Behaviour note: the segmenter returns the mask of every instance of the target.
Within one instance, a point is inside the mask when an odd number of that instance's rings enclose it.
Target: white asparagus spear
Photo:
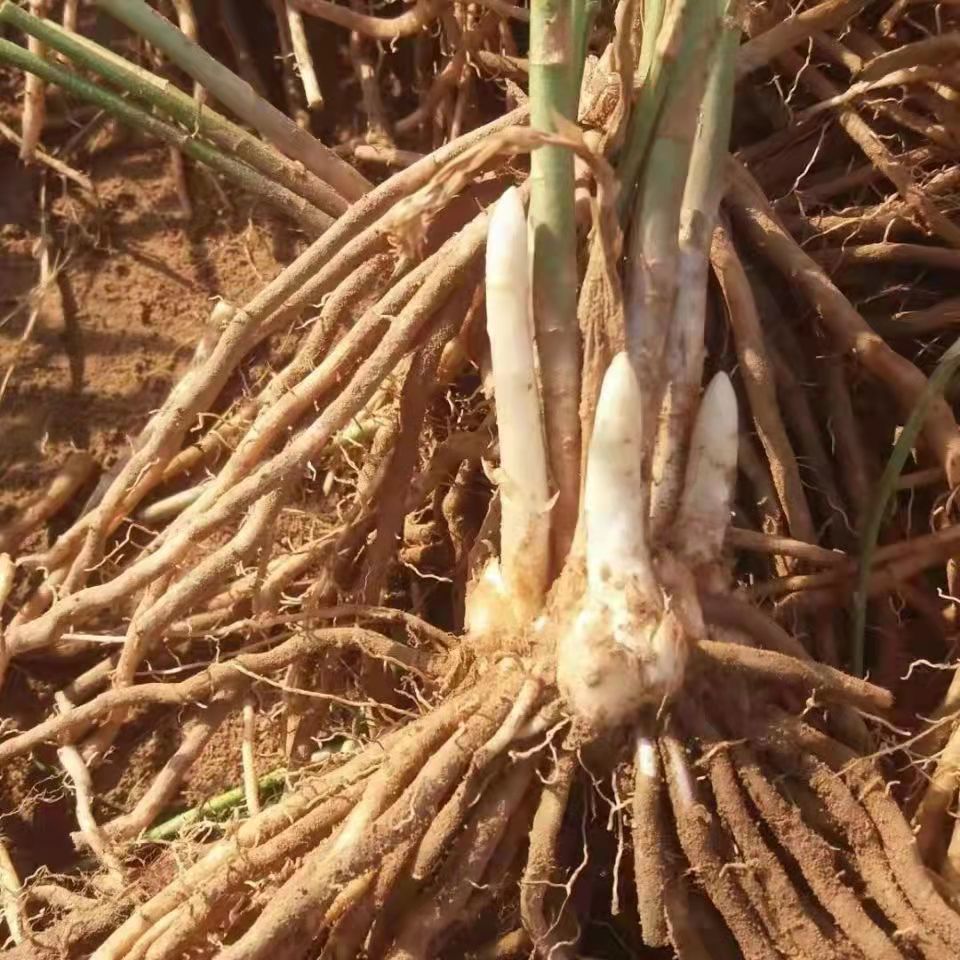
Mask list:
[[[613,578],[635,577],[643,592],[652,598],[657,594],[646,536],[647,525],[641,500],[643,454],[642,405],[641,389],[628,355],[622,351],[612,360],[602,383],[588,455],[584,494],[584,512],[586,532],[587,570],[590,589],[596,589]]]
[[[665,606],[652,566],[646,535],[644,499],[640,496],[643,436],[641,418],[642,394],[634,370],[625,352],[613,359],[603,381],[587,460],[584,499],[586,543],[587,591],[582,606],[559,636],[557,648],[557,682],[570,710],[597,730],[628,722],[645,706],[656,706],[678,688],[686,662],[688,640],[675,613]]]
[[[716,562],[720,558],[724,538],[730,519],[731,504],[736,476],[738,441],[738,412],[736,395],[727,374],[720,372],[714,376],[703,396],[692,434],[681,504],[673,534],[673,542],[680,556],[693,566]]]
[[[486,251],[486,307],[500,452],[500,469],[497,475],[502,505],[500,563],[506,594],[518,621],[524,622],[536,616],[541,609],[548,584],[549,568],[550,496],[540,400],[529,306],[527,226],[519,190],[511,188],[498,200],[490,219]]]

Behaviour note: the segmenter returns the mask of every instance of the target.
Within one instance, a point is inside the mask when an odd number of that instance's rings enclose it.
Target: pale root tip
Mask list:
[[[638,379],[626,352],[622,351],[614,356],[604,376],[598,401],[596,416],[598,422],[608,420],[615,416],[622,415],[625,410],[630,411],[631,418],[635,417],[639,436],[639,421],[642,398]]]
[[[711,424],[715,427],[722,427],[725,433],[730,433],[736,436],[738,432],[738,401],[731,380],[726,372],[720,370],[711,380],[704,394],[700,408],[709,412]]]
[[[655,588],[647,544],[642,492],[643,440],[641,414],[643,400],[640,385],[634,369],[626,353],[621,352],[613,358],[603,378],[587,460],[584,490],[584,510],[587,574],[591,589],[601,588],[611,574],[638,579],[638,587],[645,596],[654,593]]]
[[[488,229],[488,240],[486,253],[488,266],[492,261],[513,266],[522,243],[522,252],[526,253],[527,235],[526,216],[519,189],[513,185],[507,189],[493,206]]]

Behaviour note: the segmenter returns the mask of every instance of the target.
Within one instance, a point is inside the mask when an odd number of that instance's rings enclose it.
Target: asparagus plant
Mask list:
[[[597,811],[610,784],[610,822],[618,823],[632,788],[632,850],[642,942],[694,956],[712,955],[702,939],[722,922],[745,957],[897,956],[905,931],[924,958],[957,955],[960,927],[909,854],[910,832],[868,760],[850,765],[851,752],[830,736],[829,720],[790,713],[814,694],[841,717],[847,704],[875,712],[891,705],[888,692],[809,660],[794,637],[726,592],[724,548],[737,462],[737,398],[727,374],[717,372],[701,398],[705,257],[725,156],[734,34],[716,30],[727,10],[718,2],[650,2],[641,91],[620,165],[623,211],[631,215],[630,296],[601,385],[585,455],[581,503],[578,413],[581,398],[572,161],[557,141],[533,154],[530,214],[525,222],[520,191],[510,190],[410,273],[389,284],[324,361],[307,353],[276,377],[276,395],[196,501],[116,577],[70,590],[45,613],[8,631],[13,652],[35,649],[133,595],[137,600],[120,655],[84,678],[74,708],[0,742],[0,763],[49,739],[62,744],[115,731],[116,717],[137,704],[235,703],[250,685],[313,656],[351,653],[360,664],[403,672],[416,692],[416,710],[337,766],[303,778],[277,802],[237,826],[132,913],[97,949],[94,960],[174,959],[200,947],[226,960],[368,955],[404,960],[460,951],[455,937],[478,918],[506,916],[540,957],[573,960],[587,925],[580,881],[608,882],[611,870],[596,854]],[[137,684],[137,667],[183,616],[201,615],[223,576],[270,544],[278,511],[320,451],[402,364],[457,328],[444,313],[451,290],[472,279],[485,241],[487,319],[499,441],[499,552],[468,593],[465,635],[457,640],[420,622],[421,645],[396,641],[357,623],[323,628],[316,604],[275,620],[254,605],[256,627],[288,629],[180,681]],[[587,7],[569,0],[534,0],[531,21],[531,115],[535,127],[552,130],[575,117]],[[383,234],[373,215],[331,256],[326,292],[346,309]],[[664,511],[650,517],[650,476],[666,384],[660,356],[686,392],[682,429],[671,429]],[[171,37],[139,0],[98,0],[165,44]],[[205,82],[223,76],[178,39],[167,46]],[[303,260],[284,276],[275,306],[314,283]],[[787,771],[805,799],[802,816],[775,784]],[[83,567],[89,539],[82,528],[65,563]],[[770,887],[726,862],[734,857],[761,865]],[[122,474],[108,503],[137,502]],[[907,907],[889,898],[897,884],[921,892]],[[667,266],[681,262],[689,289],[678,295]],[[184,420],[182,405],[160,411],[153,444],[167,419]],[[175,452],[157,448],[148,465],[159,473]],[[579,866],[568,857],[566,833],[576,834]],[[614,903],[619,897],[620,853],[614,865]],[[863,910],[861,888],[868,890],[877,910]],[[247,612],[228,630],[249,631]],[[329,356],[348,357],[345,377]],[[835,859],[837,833],[848,849]],[[339,687],[320,696],[343,701]]]

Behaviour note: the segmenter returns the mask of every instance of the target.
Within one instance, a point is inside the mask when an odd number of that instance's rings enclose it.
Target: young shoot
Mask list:
[[[550,492],[538,380],[530,313],[528,243],[527,223],[519,190],[511,188],[498,200],[490,219],[486,251],[486,308],[501,463],[496,475],[501,499],[501,544],[499,570],[489,567],[481,577],[480,591],[471,603],[470,618],[472,625],[490,622],[490,616],[477,608],[479,600],[492,601],[499,593],[516,622],[526,623],[540,613],[548,584],[550,556]]]
[[[680,556],[694,568],[719,561],[729,520],[736,474],[738,443],[738,412],[736,395],[728,376],[721,371],[715,375],[704,394],[692,433],[683,493],[674,532],[674,543]]]
[[[651,564],[641,492],[643,435],[641,418],[642,394],[633,367],[625,352],[613,359],[602,384],[587,460],[584,499],[586,545],[587,591],[582,605],[557,642],[557,679],[562,695],[575,714],[597,730],[626,723],[646,706],[656,706],[677,689],[683,677],[687,640],[673,612],[666,607]]]

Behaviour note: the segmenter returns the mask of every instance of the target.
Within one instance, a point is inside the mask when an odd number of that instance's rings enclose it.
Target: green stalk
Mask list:
[[[211,798],[198,806],[185,811],[157,824],[144,833],[145,840],[156,842],[173,840],[191,826],[201,821],[221,821],[227,818],[233,810],[245,807],[245,795],[243,787],[237,787]],[[262,776],[258,782],[260,802],[266,804],[277,798],[284,788],[287,776],[287,770],[279,769]]]
[[[539,357],[548,452],[558,499],[552,512],[555,569],[560,567],[572,541],[578,511],[580,447],[579,441],[580,345],[576,313],[578,277],[574,201],[574,160],[571,151],[561,147],[549,146],[536,149],[531,156],[531,195],[529,219],[533,245],[532,266],[533,310]],[[575,120],[578,91],[574,88],[582,66],[575,61],[576,53],[585,49],[585,44],[573,35],[575,18],[583,28],[586,15],[574,15],[573,0],[532,0],[530,38],[530,94],[531,126],[541,131],[557,132],[557,117]]]
[[[572,95],[574,99],[574,120],[576,114],[591,31],[601,8],[600,0],[572,0],[572,16],[574,43],[572,89]]]
[[[646,79],[654,59],[658,39],[664,18],[665,0],[643,0],[642,7],[642,35],[639,62],[636,70],[637,78],[642,84],[646,84]]]
[[[663,380],[662,360],[677,287],[680,216],[707,73],[720,24],[720,4],[714,0],[698,0],[683,22],[684,29],[678,66],[670,76],[647,160],[643,166],[630,237],[625,309],[627,344],[645,391],[647,431],[656,430]],[[629,191],[629,180],[622,184]]]
[[[678,505],[685,468],[685,452],[697,407],[703,370],[705,322],[710,246],[725,181],[733,103],[736,57],[741,33],[732,17],[725,16],[713,52],[682,197],[680,212],[676,294],[666,338],[666,353],[663,367],[667,390],[654,459],[651,516],[655,536],[670,522]]]
[[[0,60],[34,74],[79,98],[93,104],[124,122],[178,148],[197,161],[205,164],[236,183],[245,190],[281,209],[312,233],[320,234],[332,224],[332,219],[301,198],[252,169],[203,142],[145,112],[128,101],[72,72],[33,55],[23,48],[6,40],[0,40]]]
[[[696,245],[707,256],[725,181],[734,99],[736,60],[741,32],[729,9],[721,13],[720,33],[713,54],[702,105],[701,117],[694,144],[683,199],[681,240]]]
[[[111,51],[80,35],[66,30],[49,20],[37,18],[9,0],[5,0],[0,7],[0,22],[10,24],[61,53],[73,62],[112,83],[191,130],[195,130],[225,151],[334,217],[341,215],[350,205],[326,183],[220,114],[180,90],[173,84],[127,61]]]
[[[366,179],[310,134],[300,128],[277,108],[257,95],[251,87],[187,37],[143,0],[96,0],[97,6],[125,24],[160,50],[174,63],[210,92],[216,99],[257,130],[288,156],[301,162],[311,172],[329,184],[348,201],[355,201],[371,189]]]
[[[691,83],[702,83],[711,48],[720,31],[717,3],[706,0],[675,0],[667,8],[656,42],[655,51],[628,128],[625,144],[618,163],[618,175],[622,188],[618,200],[621,217],[625,219],[632,206],[637,184],[644,180],[643,169],[656,166],[650,153],[655,131],[659,136],[661,120],[670,124],[683,90],[689,90]],[[688,118],[684,115],[679,119],[685,123]]]
[[[943,394],[960,367],[960,337],[942,355],[929,379],[927,386],[911,412],[894,446],[868,510],[861,534],[856,587],[854,595],[853,622],[851,648],[853,673],[863,677],[865,670],[865,642],[869,579],[880,532],[890,501],[895,495],[899,478],[921,430],[931,404]]]

